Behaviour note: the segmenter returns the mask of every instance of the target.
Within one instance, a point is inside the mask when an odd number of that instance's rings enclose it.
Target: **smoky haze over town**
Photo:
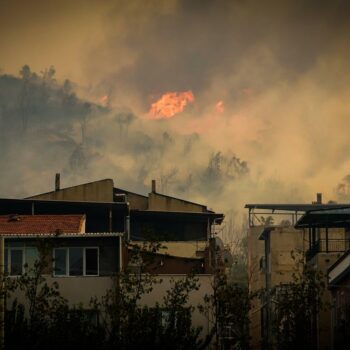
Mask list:
[[[211,206],[224,211],[241,208],[245,202],[278,201],[291,202],[310,201],[316,191],[323,191],[325,200],[340,200],[347,192],[349,165],[348,112],[349,78],[349,3],[345,1],[149,1],[2,1],[0,5],[0,91],[1,173],[0,192],[3,197],[22,197],[52,189],[53,173],[61,172],[64,185],[72,185],[100,178],[114,178],[117,184],[142,193],[149,191],[151,178],[157,178],[164,193],[209,202]],[[191,92],[194,98],[170,118],[151,118],[151,106],[165,94]],[[19,72],[25,64],[38,76],[34,87],[24,92]],[[47,73],[52,65],[56,72],[51,76]]]
[[[112,349],[223,350],[346,350],[350,341],[350,34],[350,0],[0,0],[0,350]]]

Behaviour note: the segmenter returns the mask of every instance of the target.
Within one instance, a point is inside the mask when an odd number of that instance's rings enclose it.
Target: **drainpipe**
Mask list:
[[[125,232],[126,236],[126,241],[129,242],[131,238],[130,227],[130,215],[126,216],[126,228]]]
[[[110,206],[109,211],[109,232],[112,232],[113,230],[113,219],[112,210],[112,206]]]
[[[4,260],[5,256],[4,251],[5,253],[4,246],[4,237],[0,237],[0,277],[1,279],[0,284],[1,282],[0,291],[0,349],[2,350],[4,349],[5,339],[5,299],[4,280],[3,282],[4,274]]]
[[[123,241],[122,236],[119,236],[119,241],[118,239],[119,247],[119,271],[117,272],[121,273],[123,270]]]

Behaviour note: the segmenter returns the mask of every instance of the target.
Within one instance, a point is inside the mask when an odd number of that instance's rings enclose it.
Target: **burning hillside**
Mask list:
[[[186,91],[184,92],[170,92],[163,94],[159,100],[152,104],[149,113],[151,119],[167,119],[171,118],[177,114],[182,112],[189,103],[193,103],[195,98],[192,91]]]

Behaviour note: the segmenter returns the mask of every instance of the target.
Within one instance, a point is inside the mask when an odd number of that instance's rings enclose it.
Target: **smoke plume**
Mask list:
[[[19,0],[0,2],[0,43],[2,75],[0,79],[0,120],[1,172],[0,195],[21,197],[52,189],[53,173],[63,172],[63,186],[101,178],[112,177],[117,186],[143,193],[148,192],[151,179],[157,179],[161,190],[168,194],[206,203],[215,210],[241,210],[246,202],[310,202],[316,192],[323,192],[325,200],[338,199],[336,185],[350,170],[349,112],[350,84],[349,58],[350,6],[348,1],[335,0],[265,1],[241,0],[99,1],[95,0],[70,2],[34,0],[18,8]],[[166,118],[151,118],[149,113],[153,105],[164,96],[178,97],[185,92],[192,92],[191,103],[182,104]]]

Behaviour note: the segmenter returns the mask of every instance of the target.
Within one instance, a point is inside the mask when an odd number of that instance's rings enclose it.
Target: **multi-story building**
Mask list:
[[[248,268],[250,292],[260,292],[261,297],[254,300],[252,309],[250,313],[252,346],[253,349],[273,349],[275,342],[271,323],[274,316],[274,300],[272,296],[277,287],[293,282],[292,274],[304,265],[297,262],[301,259],[306,263],[313,266],[319,271],[326,274],[328,268],[339,256],[345,249],[345,230],[343,226],[317,224],[309,219],[316,216],[316,210],[336,209],[345,206],[337,204],[322,204],[320,200],[313,204],[249,204],[245,207],[249,209],[248,256],[249,264]],[[314,342],[318,349],[331,349],[330,320],[330,310],[319,311],[317,316]],[[326,291],[323,296],[325,304],[331,301],[330,294]],[[280,217],[279,225],[271,225],[272,217],[276,220]],[[264,218],[260,215],[269,215],[267,224],[263,225]]]
[[[250,228],[248,236],[248,278],[249,288],[252,293],[258,293],[259,297],[254,298],[250,312],[250,327],[251,345],[252,349],[271,349],[274,342],[272,329],[273,307],[272,291],[281,284],[285,284],[292,280],[292,276],[299,267],[298,262],[302,255],[304,245],[302,233],[291,226],[258,226]]]
[[[216,226],[221,224],[224,218],[223,214],[213,212],[204,205],[161,194],[156,191],[156,182],[152,180],[152,191],[146,196],[115,187],[112,179],[106,179],[94,182],[61,189],[57,182],[55,191],[33,196],[27,199],[34,200],[76,201],[83,202],[128,203],[130,212],[127,218],[130,229],[130,237],[125,237],[131,240],[145,240],[154,239],[166,241],[208,241],[213,234]]]
[[[220,257],[229,255],[214,236],[215,226],[221,224],[224,216],[209,210],[203,205],[156,193],[155,182],[152,183],[152,191],[146,196],[115,188],[112,180],[108,179],[86,184],[61,189],[58,180],[54,191],[21,200],[7,199],[0,199],[0,214],[40,215],[49,214],[84,214],[86,219],[85,224],[87,233],[80,239],[84,241],[94,234],[99,235],[105,235],[117,233],[123,233],[124,238],[121,247],[122,251],[120,255],[121,260],[119,264],[120,268],[135,268],[132,264],[130,257],[134,246],[143,244],[154,240],[160,243],[163,248],[143,253],[153,255],[153,264],[148,266],[149,272],[159,276],[163,282],[155,287],[152,292],[144,296],[142,303],[152,306],[157,302],[161,302],[166,292],[173,284],[175,280],[184,278],[188,273],[194,274],[199,281],[201,287],[191,294],[189,303],[196,306],[202,303],[206,294],[212,294],[214,277],[217,266],[224,270],[225,264]],[[196,309],[192,316],[193,325],[203,327],[203,336],[208,334],[213,326],[208,318]],[[73,300],[77,301],[80,288],[77,288]],[[67,237],[63,235],[59,238],[63,243],[63,238]],[[65,254],[70,254],[69,248]],[[108,238],[103,238],[105,243]]]
[[[332,346],[333,344],[332,350],[344,350],[348,348],[350,340],[350,332],[349,334],[350,326],[350,248],[328,269],[328,286],[332,295]]]
[[[85,233],[85,215],[0,215],[0,244],[3,269],[2,273],[12,278],[20,276],[26,273],[30,275],[39,267],[34,262],[44,261],[41,273],[49,285],[58,284],[60,293],[68,302],[72,306],[80,304],[86,311],[90,309],[89,302],[92,297],[100,298],[105,295],[107,290],[113,288],[113,277],[122,269],[122,240],[123,232],[103,232]],[[9,308],[14,297],[22,301],[24,296],[17,290],[7,302]]]
[[[318,349],[336,349],[339,347],[334,347],[334,320],[334,305],[336,305],[338,293],[336,292],[337,288],[333,285],[337,280],[336,276],[339,269],[346,264],[346,259],[341,263],[342,256],[350,247],[350,239],[349,230],[350,214],[349,205],[343,204],[335,207],[327,208],[308,212],[298,221],[295,227],[304,231],[308,238],[308,249],[306,252],[306,263],[322,273],[325,277],[326,289],[322,297],[323,302],[327,307],[319,312],[316,322],[317,330],[317,341]],[[329,278],[326,278],[328,273]]]

